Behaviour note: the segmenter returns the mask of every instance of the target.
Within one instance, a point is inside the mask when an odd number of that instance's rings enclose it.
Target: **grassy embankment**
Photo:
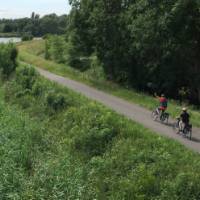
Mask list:
[[[92,76],[87,73],[82,73],[66,65],[62,64],[58,64],[52,61],[46,60],[44,58],[44,40],[36,41],[22,43],[19,47],[20,52],[19,56],[21,61],[31,64],[31,65],[39,67],[59,75],[71,78],[85,83],[89,85],[122,98],[142,106],[151,110],[155,108],[158,104],[157,99],[154,98],[146,94],[132,90],[133,89],[126,89],[116,84],[109,82],[105,80],[99,80],[92,78]],[[170,100],[168,112],[174,117],[178,116],[181,110],[181,106],[177,102]],[[200,114],[199,110],[194,109],[190,105],[190,111],[193,125],[200,127]]]
[[[79,95],[67,89],[45,80],[38,75],[32,68],[21,67],[17,71],[16,78],[4,84],[0,91],[0,116],[1,120],[0,127],[1,136],[0,165],[0,199],[5,200],[12,199],[47,199],[51,200],[78,199],[113,199],[160,200],[193,200],[200,199],[200,159],[198,155],[190,151],[177,142],[157,135],[137,124],[115,113],[110,110]]]

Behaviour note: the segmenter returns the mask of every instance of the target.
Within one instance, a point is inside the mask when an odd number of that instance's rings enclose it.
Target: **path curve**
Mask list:
[[[150,116],[151,116],[151,112],[148,110],[144,108],[117,97],[98,90],[79,82],[60,76],[54,74],[40,68],[36,68],[39,73],[43,76],[62,85],[67,87],[88,97],[89,98],[97,101],[112,109],[121,114],[137,122],[159,134],[162,135],[175,139],[189,148],[195,151],[200,153],[200,129],[198,128],[193,128],[193,138],[191,141],[176,134],[174,132],[170,126],[164,125],[158,122],[153,121]],[[169,123],[173,122],[171,119]]]

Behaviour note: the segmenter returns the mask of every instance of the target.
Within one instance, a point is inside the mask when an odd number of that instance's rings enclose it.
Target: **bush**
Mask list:
[[[61,109],[65,108],[66,104],[66,100],[64,95],[60,93],[55,93],[55,91],[52,91],[48,93],[46,97],[46,100],[47,106],[51,108],[55,111],[61,110]]]
[[[45,59],[47,59],[47,60],[51,58],[50,49],[50,44],[48,39],[46,39],[45,42]]]
[[[22,41],[30,41],[34,39],[32,38],[34,38],[32,34],[27,34],[29,33],[25,34],[22,36]]]
[[[66,115],[64,123],[63,123],[67,130],[72,129],[68,133],[72,139],[72,147],[73,151],[78,152],[88,157],[99,156],[103,154],[109,148],[112,143],[113,139],[119,134],[118,130],[114,127],[114,123],[117,123],[117,119],[112,117],[112,114],[109,112],[103,116],[101,114],[101,107],[92,103],[88,106],[83,106],[78,109],[73,108],[69,110]]]
[[[31,90],[29,89],[24,89],[24,90],[16,92],[16,96],[15,94],[16,98],[20,98],[24,96],[29,95],[31,94]]]
[[[37,72],[33,67],[29,66],[23,66],[19,68],[16,73],[16,82],[21,85],[23,89],[28,89],[32,90],[32,88],[35,82],[38,77],[38,73]]]
[[[17,59],[18,52],[14,44],[10,43],[11,44],[0,44],[0,68],[4,77],[5,75],[7,79],[15,70],[17,66],[16,58]]]
[[[111,143],[113,139],[117,134],[117,132],[115,132],[111,129],[113,128],[104,128],[92,127],[88,130],[89,129],[85,130],[84,128],[82,129],[86,132],[80,132],[83,133],[78,136],[80,137],[75,137],[74,140],[74,147],[76,150],[77,151],[81,152],[90,157],[97,156],[101,156],[106,151],[108,147]]]
[[[46,87],[45,83],[41,80],[37,80],[34,84],[32,88],[32,94],[37,97],[42,97],[40,96],[44,95]]]
[[[80,57],[74,56],[76,57],[72,57],[68,58],[68,63],[70,66],[75,68],[83,72],[84,71],[90,68],[91,64],[91,59],[86,57]]]
[[[73,45],[71,41],[69,41],[68,48],[68,57],[67,61],[69,65],[70,66],[77,69],[81,71],[84,71],[90,68],[91,64],[91,59],[86,56],[85,56],[77,50],[77,48]]]
[[[44,35],[43,35],[42,39],[44,40],[48,39],[51,35],[50,34],[46,34]]]
[[[106,80],[106,77],[104,72],[103,67],[98,58],[95,55],[91,57],[90,60],[91,60],[90,63],[90,67],[86,72],[86,74],[94,80],[97,81]]]
[[[22,94],[19,93],[18,96],[21,108],[24,109],[30,108],[31,107],[33,103],[33,99],[32,98],[30,94],[29,96],[29,93],[26,89],[24,93],[22,91]]]
[[[45,58],[47,59],[51,59],[57,62],[58,63],[66,63],[67,59],[67,52],[66,54],[67,48],[67,44],[63,36],[47,36],[45,42]]]

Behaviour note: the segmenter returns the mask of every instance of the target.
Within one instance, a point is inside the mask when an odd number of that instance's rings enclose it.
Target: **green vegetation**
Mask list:
[[[200,0],[169,0],[165,1],[151,0],[110,0],[106,1],[98,0],[94,2],[90,0],[71,0],[72,9],[70,15],[70,27],[68,35],[69,41],[73,49],[72,54],[68,54],[73,58],[77,56],[82,57],[89,57],[95,52],[104,69],[104,71],[108,79],[142,91],[152,92],[156,90],[159,93],[163,92],[171,98],[182,100],[189,100],[192,104],[200,105],[200,69],[199,65],[200,61],[200,22]]]
[[[33,12],[30,18],[12,19],[0,19],[0,38],[1,36],[6,37],[4,36],[10,37],[17,36],[21,36],[25,34],[33,35],[35,37],[40,37],[45,35],[46,34],[64,34],[66,30],[68,22],[68,16],[66,15],[58,16],[55,14],[51,14],[41,17]]]
[[[18,45],[19,51],[19,56],[21,61],[25,62],[38,67],[42,68],[51,72],[62,76],[67,77],[80,81],[97,88],[132,102],[147,108],[151,110],[155,108],[158,104],[158,101],[154,98],[144,93],[136,91],[130,88],[126,88],[112,82],[105,80],[105,76],[99,63],[93,63],[89,69],[83,72],[81,72],[70,67],[66,64],[58,64],[52,61],[46,60],[44,58],[45,47],[45,43],[44,39],[39,41],[34,41],[23,43]],[[173,118],[179,115],[181,109],[181,105],[176,101],[170,100],[169,108],[169,112]],[[190,106],[190,112],[192,116],[192,121],[193,125],[200,127],[200,112],[191,106]]]
[[[174,118],[180,111],[180,103],[188,101],[198,106],[200,102],[199,56],[200,5],[198,0],[173,0],[163,1],[143,0],[125,1],[119,0],[97,1],[85,0],[69,0],[72,8],[69,18],[66,14],[59,17],[54,14],[45,16],[41,18],[33,12],[31,18],[12,20],[0,20],[0,33],[24,33],[36,36],[44,36],[45,40],[23,42],[18,45],[20,64],[17,68],[17,48],[12,44],[0,45],[0,76],[1,80],[0,95],[0,199],[7,200],[46,199],[50,200],[79,199],[87,200],[92,199],[119,200],[123,199],[148,200],[200,200],[200,161],[199,154],[189,150],[177,142],[161,136],[95,102],[88,99],[66,88],[60,86],[41,77],[31,65],[43,68],[57,74],[75,79],[153,110],[157,105],[157,100],[137,90],[151,93],[155,91],[164,92],[170,97],[181,101],[180,102],[170,101],[169,112]],[[191,107],[192,123],[200,128],[200,113]],[[66,34],[61,36],[46,35],[47,33],[56,34]]]
[[[3,44],[0,44],[0,72],[2,73],[3,77],[7,78],[15,71],[17,64],[16,60],[18,52],[17,51],[16,47],[11,43],[7,45]]]
[[[59,63],[65,63],[67,59],[67,44],[63,36],[47,36],[45,42],[45,58],[50,60],[54,60]]]
[[[33,38],[33,35],[29,34],[25,33],[27,34],[23,34],[22,37],[22,41],[28,41],[33,40],[34,36]]]
[[[19,54],[27,53],[39,56],[44,57],[45,45],[45,41],[43,40],[34,40],[32,41],[22,42],[17,44],[17,48],[18,47],[20,51]]]
[[[21,36],[17,33],[1,33],[0,31],[0,38],[7,38],[14,37],[18,37]]]
[[[44,79],[32,68],[25,65],[17,69],[16,76],[11,80],[5,83],[0,93],[0,102],[1,118],[0,129],[2,141],[0,154],[1,154],[0,174],[1,178],[0,187],[0,196],[2,200],[13,199],[50,199],[54,200],[75,199],[120,199],[173,200],[195,200],[200,198],[200,160],[198,155],[188,150],[177,142],[156,135],[139,125],[120,116],[106,108],[83,97],[69,90]]]

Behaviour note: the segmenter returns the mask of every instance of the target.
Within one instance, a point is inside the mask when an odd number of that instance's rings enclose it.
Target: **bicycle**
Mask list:
[[[169,119],[169,113],[165,112],[161,112],[161,113],[157,110],[159,109],[156,109],[152,111],[151,116],[155,122],[159,117],[159,119],[163,124],[164,122],[168,123]]]
[[[176,121],[173,126],[173,129],[177,131],[177,134],[183,135],[185,137],[189,138],[191,141],[192,137],[192,125],[190,124],[185,125],[184,129],[182,130],[180,130],[180,125],[179,127],[180,122],[180,118],[176,118]]]

